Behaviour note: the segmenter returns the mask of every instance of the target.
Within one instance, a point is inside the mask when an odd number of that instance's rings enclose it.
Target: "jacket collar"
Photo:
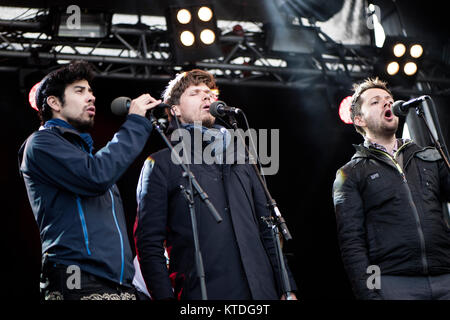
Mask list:
[[[92,155],[93,149],[93,139],[89,133],[81,133],[71,126],[71,125],[64,121],[59,119],[52,119],[47,121],[44,125],[40,126],[39,130],[53,130],[61,135],[72,139],[75,137],[75,139],[81,142],[80,146],[83,150]]]
[[[362,143],[358,145],[354,144],[353,145],[356,151],[352,158],[352,159],[363,158],[376,157],[374,158],[380,159],[379,153],[378,153],[372,149],[374,148],[369,148],[363,143]],[[420,147],[411,140],[409,140],[405,142],[399,148],[399,152],[403,153],[404,155],[404,159],[409,159],[414,153],[423,149],[425,149]]]

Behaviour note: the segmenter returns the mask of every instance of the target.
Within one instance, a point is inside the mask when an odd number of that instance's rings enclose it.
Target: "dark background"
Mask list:
[[[337,241],[335,220],[331,192],[336,170],[348,161],[354,152],[352,144],[362,142],[362,137],[357,134],[352,125],[346,125],[339,119],[337,107],[341,99],[350,93],[350,89],[335,93],[335,105],[330,105],[325,91],[317,89],[283,89],[222,85],[220,89],[220,99],[245,111],[252,128],[280,129],[280,167],[277,175],[267,177],[269,189],[287,223],[294,239],[284,245],[289,264],[299,287],[299,296],[305,300],[324,299],[353,299],[352,292],[341,262]],[[3,123],[1,127],[2,151],[1,161],[2,211],[2,262],[4,287],[0,290],[5,296],[34,301],[38,300],[38,287],[40,260],[40,243],[38,230],[31,211],[23,182],[18,172],[17,153],[24,140],[40,126],[36,112],[28,104],[29,89],[45,75],[39,72],[25,76],[20,73],[2,72],[0,76],[0,107]],[[92,135],[97,150],[104,146],[119,128],[124,119],[111,115],[110,102],[117,96],[135,97],[146,92],[159,97],[166,83],[158,81],[115,80],[98,78],[92,82],[97,106],[96,122]],[[163,142],[154,130],[143,152],[118,182],[127,215],[129,237],[131,242],[136,207],[135,190],[141,167],[147,155],[163,147]],[[422,4],[411,2],[410,11],[406,13],[415,29],[448,40],[448,35],[443,30],[443,19],[438,14],[442,7],[424,8]],[[448,98],[438,98],[436,101],[445,138],[449,141],[448,123],[449,119]],[[424,14],[416,19],[418,12]]]

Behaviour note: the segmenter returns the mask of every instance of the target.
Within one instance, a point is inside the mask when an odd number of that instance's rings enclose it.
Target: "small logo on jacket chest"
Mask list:
[[[379,173],[378,172],[370,175],[371,180],[374,180],[380,177]]]

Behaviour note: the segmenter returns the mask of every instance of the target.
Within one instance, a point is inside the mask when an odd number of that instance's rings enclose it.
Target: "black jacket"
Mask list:
[[[132,252],[128,240],[122,202],[116,182],[139,154],[142,150],[152,129],[150,121],[138,115],[129,115],[127,120],[109,143],[92,156],[83,150],[84,141],[76,131],[56,126],[48,129],[41,128],[30,136],[19,151],[19,163],[32,209],[39,228],[42,245],[42,253],[48,255],[49,262],[67,265],[77,265],[84,271],[126,286],[130,286],[134,273]]]
[[[199,240],[205,271],[208,299],[279,299],[281,295],[278,266],[272,232],[261,218],[269,216],[266,197],[253,169],[250,165],[240,164],[203,164],[190,164],[191,170],[223,219],[221,223],[216,222],[203,202],[196,195],[195,203]],[[187,188],[188,180],[182,176],[181,166],[172,161],[169,149],[164,149],[154,154],[146,160],[141,173],[137,191],[138,207],[135,234],[137,252],[143,277],[151,295],[155,299],[175,298],[192,300],[201,299],[201,293],[195,265],[193,236],[188,205],[180,189],[180,184]],[[170,258],[168,270],[164,254],[165,244]],[[297,289],[291,276],[292,291]]]
[[[367,281],[370,274],[367,269],[370,265],[379,266],[381,274],[400,275],[420,275],[450,273],[450,230],[443,213],[442,202],[450,200],[450,176],[437,150],[433,148],[421,148],[412,142],[407,142],[398,149],[397,154],[403,157],[403,167],[387,153],[371,147],[367,148],[362,145],[355,146],[357,151],[351,161],[338,170],[333,187],[333,194],[337,223],[338,238],[344,265],[351,281],[356,297],[361,299],[378,298],[377,292],[367,288]]]

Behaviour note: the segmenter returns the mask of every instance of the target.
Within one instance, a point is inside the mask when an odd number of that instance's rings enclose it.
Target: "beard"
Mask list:
[[[211,117],[207,117],[206,119],[202,119],[202,125],[207,128],[211,128],[214,124],[215,122],[215,118]]]
[[[390,137],[395,134],[398,128],[398,118],[390,122],[388,122],[383,120],[381,121],[377,119],[366,119],[367,130],[371,132],[373,135],[381,137]]]
[[[90,118],[88,119],[90,120],[83,120],[79,118],[69,119],[68,120],[69,124],[70,124],[81,133],[85,133],[92,129],[94,125],[94,117]]]
[[[211,128],[214,124],[215,122],[215,118],[211,115],[205,115],[199,120],[195,120],[192,118],[180,117],[181,122],[187,124],[201,123],[202,126],[207,128]]]

